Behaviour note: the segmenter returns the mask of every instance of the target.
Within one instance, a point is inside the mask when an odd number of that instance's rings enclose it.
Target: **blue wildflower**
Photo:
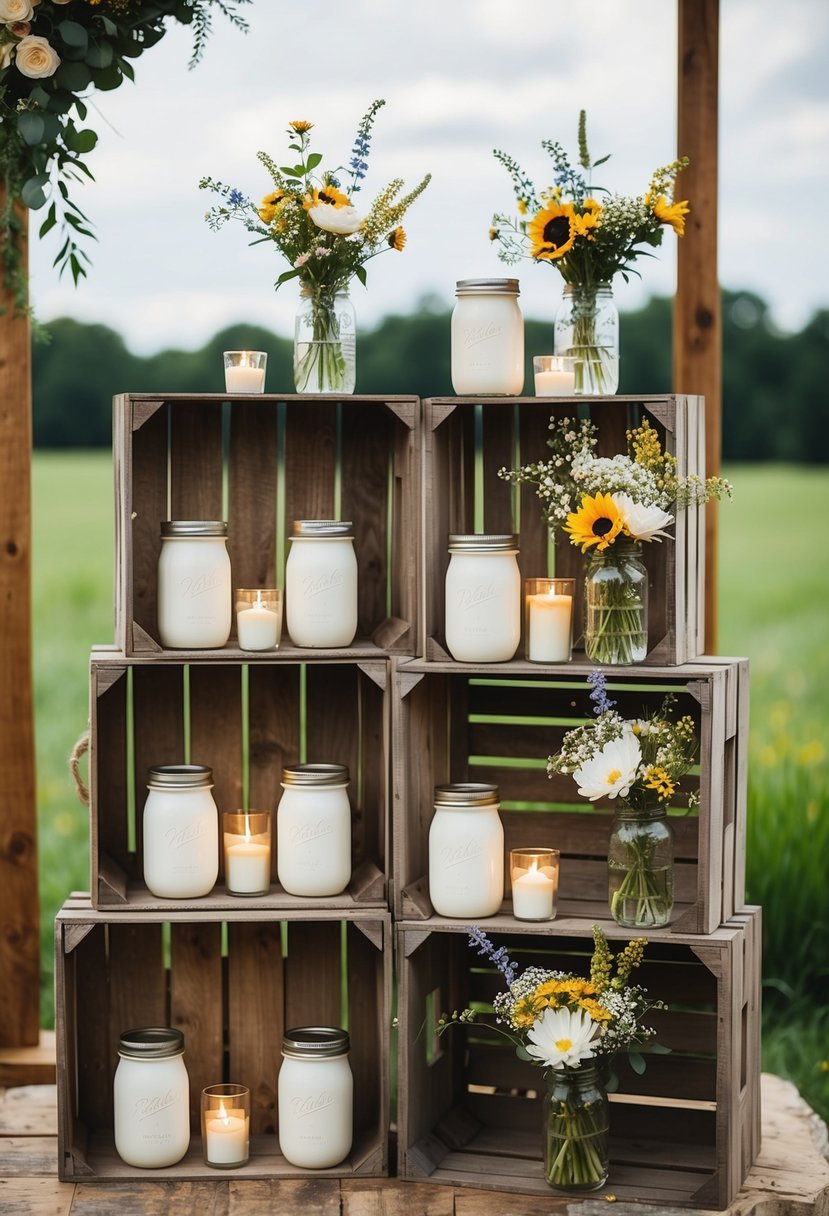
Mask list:
[[[608,711],[615,705],[616,701],[609,698],[607,691],[607,684],[606,677],[603,671],[599,669],[593,669],[586,679],[592,690],[589,695],[590,699],[593,703],[593,712],[597,717]]]
[[[467,929],[470,941],[470,945],[478,947],[478,954],[489,958],[504,977],[508,987],[516,980],[517,969],[511,962],[506,948],[502,945],[496,949],[484,931],[476,926]]]
[[[241,191],[233,187],[229,193],[228,200],[231,205],[241,205],[246,201],[245,197]]]

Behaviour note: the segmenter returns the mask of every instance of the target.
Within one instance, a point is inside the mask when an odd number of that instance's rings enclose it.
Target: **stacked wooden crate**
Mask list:
[[[542,457],[549,419],[579,409],[597,424],[602,455],[624,450],[625,427],[647,416],[683,474],[703,472],[703,404],[698,398],[668,396],[556,401],[528,399],[258,397],[126,395],[113,403],[117,526],[116,646],[94,650],[91,666],[91,899],[72,898],[57,920],[57,979],[61,1176],[147,1177],[118,1161],[112,1142],[111,1084],[118,1032],[130,1025],[162,1021],[184,1029],[192,1090],[224,1078],[249,1083],[254,1094],[253,1155],[240,1176],[296,1175],[276,1149],[275,1087],[282,1027],[299,1021],[350,1025],[359,1106],[354,1149],[337,1173],[384,1174],[388,1166],[392,920],[398,980],[398,1172],[406,1178],[542,1194],[539,1073],[481,1034],[453,1033],[435,1041],[427,1028],[440,1012],[492,997],[498,980],[467,947],[466,925],[434,915],[426,882],[428,833],[436,783],[492,780],[500,786],[507,847],[551,842],[562,852],[559,917],[541,926],[514,920],[509,899],[485,928],[531,963],[585,969],[594,920],[617,942],[629,936],[607,919],[605,858],[610,812],[578,806],[564,778],[548,781],[544,764],[567,728],[584,718],[589,665],[578,651],[570,664],[507,663],[483,666],[453,662],[443,640],[443,586],[449,532],[519,532],[522,576],[546,573],[549,541],[534,494],[498,479],[498,468]],[[676,910],[669,928],[651,931],[643,982],[670,1005],[657,1030],[672,1054],[653,1058],[644,1077],[624,1071],[612,1104],[611,1188],[620,1197],[681,1206],[723,1206],[732,1199],[758,1149],[760,910],[744,908],[747,663],[702,656],[702,515],[694,508],[678,516],[675,543],[646,546],[650,582],[649,653],[645,665],[607,670],[620,711],[636,717],[673,690],[700,737],[698,812],[677,819]],[[188,760],[213,766],[219,809],[277,806],[282,765],[308,759],[346,763],[351,774],[353,876],[342,897],[306,901],[283,893],[274,876],[269,895],[240,901],[227,895],[221,878],[209,897],[187,901],[158,900],[143,883],[140,826],[147,766]],[[347,650],[309,651],[284,642],[276,654],[250,654],[231,642],[220,651],[165,651],[156,634],[156,577],[161,519],[227,518],[234,585],[282,585],[290,523],[299,518],[353,519],[360,592],[358,637]],[[158,1176],[204,1176],[196,1133],[185,1161]],[[580,574],[579,554],[558,543],[555,572]]]

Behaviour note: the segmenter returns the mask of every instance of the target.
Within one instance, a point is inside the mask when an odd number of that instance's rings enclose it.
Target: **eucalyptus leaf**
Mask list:
[[[122,83],[123,77],[121,69],[116,63],[112,63],[108,68],[98,71],[96,70],[94,74],[94,82],[97,89],[104,91],[108,91],[118,87]],[[80,117],[86,117],[84,112]]]
[[[631,1050],[628,1054],[629,1063],[632,1069],[637,1075],[643,1075],[646,1069],[646,1062],[643,1056],[639,1053]]]
[[[103,42],[96,45],[91,45],[88,49],[85,60],[89,67],[96,69],[104,69],[109,67],[113,61],[114,53],[111,43]]]
[[[57,89],[49,97],[46,106],[50,113],[59,114],[65,114],[69,112],[75,103],[75,97],[70,91],[63,89]]]
[[[523,1045],[518,1045],[516,1048],[516,1056],[521,1060],[527,1062],[533,1062],[533,1058],[527,1051]]]
[[[24,204],[32,210],[37,210],[46,204],[46,197],[44,188],[48,178],[44,175],[38,175],[25,182],[21,191],[21,199]]]
[[[59,86],[73,93],[77,93],[88,87],[91,81],[91,74],[87,65],[81,62],[70,62],[64,61],[58,68],[54,78]]]
[[[51,99],[52,95],[39,85],[35,85],[31,90],[29,95],[30,101],[41,107],[47,107]]]
[[[617,1092],[619,1087],[619,1080],[618,1076],[615,1072],[611,1071],[608,1076],[605,1086],[606,1092],[611,1093]]]
[[[90,129],[86,128],[79,131],[72,127],[71,132],[67,129],[66,144],[74,153],[83,154],[90,152],[96,146],[98,139],[97,133]]]
[[[71,20],[65,20],[58,23],[57,27],[57,31],[65,44],[69,47],[76,47],[86,51],[88,44],[88,31],[84,26]]]
[[[45,127],[45,119],[41,114],[30,111],[23,111],[17,115],[17,126],[23,141],[30,146],[34,146],[40,143],[43,138]]]

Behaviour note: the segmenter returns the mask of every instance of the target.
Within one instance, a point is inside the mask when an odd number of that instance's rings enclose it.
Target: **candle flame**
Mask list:
[[[229,1115],[224,1105],[223,1099],[220,1099],[220,1105],[218,1113],[218,1118],[225,1123],[229,1123]]]
[[[530,868],[529,873],[537,872],[538,866],[537,859],[533,859]]]

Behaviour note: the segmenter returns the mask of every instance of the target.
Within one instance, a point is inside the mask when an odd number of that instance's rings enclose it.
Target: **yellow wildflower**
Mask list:
[[[313,124],[304,120],[295,120],[288,123],[291,130],[298,134],[305,134],[313,128]]]
[[[390,247],[397,251],[402,251],[405,245],[407,237],[405,231],[402,227],[397,226],[387,235],[387,242]]]
[[[658,794],[659,801],[663,801],[672,796],[676,789],[676,784],[662,766],[651,765],[644,774],[644,780],[645,788],[653,790]]]

